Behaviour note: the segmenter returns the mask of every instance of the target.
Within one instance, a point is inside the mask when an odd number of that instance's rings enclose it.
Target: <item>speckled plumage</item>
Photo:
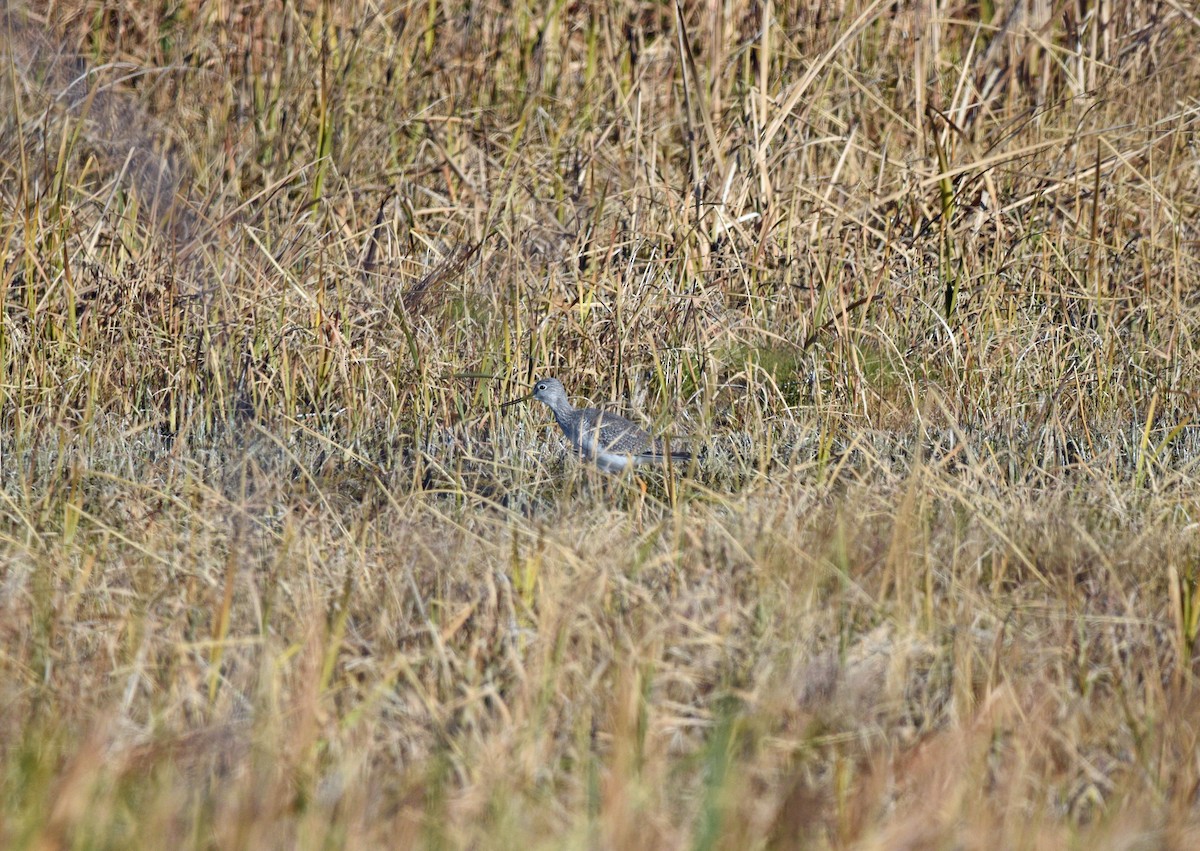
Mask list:
[[[552,377],[535,382],[532,397],[546,404],[551,410],[564,434],[581,456],[591,460],[603,471],[613,473],[620,472],[630,465],[663,464],[669,459],[674,463],[686,463],[692,457],[689,452],[668,449],[662,441],[651,437],[645,430],[622,416],[595,408],[576,409],[571,404],[562,383]]]

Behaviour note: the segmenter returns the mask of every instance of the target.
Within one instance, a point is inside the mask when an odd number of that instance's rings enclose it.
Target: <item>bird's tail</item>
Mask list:
[[[665,462],[669,459],[672,464],[688,464],[692,459],[694,454],[689,451],[681,449],[670,449],[660,441],[655,447],[655,453],[659,461]]]

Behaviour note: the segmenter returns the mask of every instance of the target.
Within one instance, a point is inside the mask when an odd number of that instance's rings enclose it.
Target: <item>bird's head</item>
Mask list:
[[[561,382],[554,378],[545,378],[537,381],[534,385],[532,397],[548,405],[552,408],[559,407],[568,401],[565,389]]]

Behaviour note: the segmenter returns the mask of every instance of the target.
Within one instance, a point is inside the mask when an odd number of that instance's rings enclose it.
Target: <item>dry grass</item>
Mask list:
[[[0,123],[0,842],[4,848],[1191,848],[1200,844],[1197,651],[1200,631],[1200,435],[1195,426],[1200,277],[1200,22],[1186,3],[823,4],[727,3],[138,3],[7,4]],[[641,487],[579,468],[541,407],[498,409],[534,376],[550,374],[592,401],[616,400],[706,453],[701,465]]]

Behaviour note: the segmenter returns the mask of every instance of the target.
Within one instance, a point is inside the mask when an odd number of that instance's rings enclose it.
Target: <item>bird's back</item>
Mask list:
[[[587,408],[580,411],[580,428],[579,445],[591,452],[602,451],[626,454],[639,454],[651,446],[652,440],[646,431],[622,416],[595,408]]]
[[[635,464],[650,463],[663,463],[668,453],[662,441],[654,439],[641,427],[622,416],[595,408],[576,410],[575,433],[568,436],[577,449],[587,456],[597,461],[602,468],[610,470],[622,469],[631,459]],[[688,452],[673,451],[668,454],[674,461],[685,462],[691,457]]]

